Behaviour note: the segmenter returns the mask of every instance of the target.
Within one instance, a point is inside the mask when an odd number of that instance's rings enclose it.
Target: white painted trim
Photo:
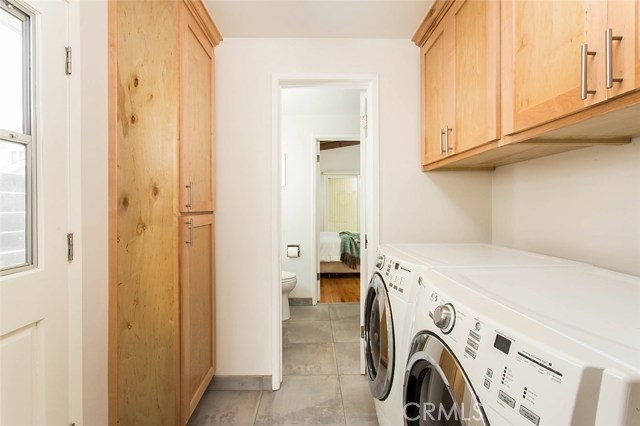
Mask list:
[[[281,104],[280,95],[281,81],[274,75],[272,81],[272,201],[272,242],[271,253],[272,313],[271,331],[272,335],[272,390],[278,390],[282,381],[282,339],[281,278],[281,257],[280,253],[281,237],[281,195],[282,189],[280,184],[281,174],[280,160],[281,156],[280,131]]]
[[[272,240],[271,251],[272,267],[271,271],[272,287],[272,385],[274,390],[280,389],[282,375],[281,282],[281,249],[281,221],[280,217],[281,191],[281,172],[280,163],[281,151],[280,134],[281,101],[280,88],[303,87],[321,87],[340,88],[366,91],[368,100],[367,107],[370,127],[364,154],[361,150],[361,164],[370,164],[369,168],[360,171],[366,173],[365,178],[371,185],[365,189],[367,196],[367,234],[369,238],[369,250],[374,250],[379,241],[379,175],[378,134],[379,130],[378,119],[378,76],[374,74],[322,74],[278,73],[272,75],[272,222]],[[366,268],[361,268],[361,296],[366,293],[366,271],[372,270],[373,256],[367,256],[366,250],[361,250],[362,262],[366,262]],[[361,361],[361,372],[364,373],[364,365]]]

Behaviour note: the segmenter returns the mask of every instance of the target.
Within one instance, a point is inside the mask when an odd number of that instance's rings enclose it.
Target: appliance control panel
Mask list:
[[[515,425],[547,425],[570,424],[576,408],[578,389],[583,378],[585,367],[574,360],[567,359],[535,339],[539,336],[523,334],[512,328],[513,324],[501,323],[494,318],[484,317],[458,301],[450,298],[442,291],[427,291],[427,297],[421,297],[417,302],[417,312],[430,317],[430,331],[439,336],[451,349],[466,372],[482,405],[490,407],[486,412],[489,422],[493,424],[491,416],[500,415],[504,419],[495,419],[496,425],[505,422]]]
[[[378,253],[376,264],[376,269],[384,278],[388,291],[397,295],[405,300],[409,295],[409,290],[413,276],[414,278],[415,266],[409,263],[401,261],[390,256]]]

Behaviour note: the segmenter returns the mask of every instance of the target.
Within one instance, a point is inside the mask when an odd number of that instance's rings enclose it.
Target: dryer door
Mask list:
[[[481,405],[461,365],[443,341],[428,332],[424,332],[417,335],[412,342],[405,374],[404,388],[405,426],[452,426],[456,425],[473,426],[484,426],[489,425]]]
[[[395,346],[393,321],[389,298],[383,277],[375,272],[369,284],[365,305],[364,327],[364,342],[365,348],[366,370],[372,395],[377,399],[382,400],[386,399],[390,391],[392,382],[395,358]]]

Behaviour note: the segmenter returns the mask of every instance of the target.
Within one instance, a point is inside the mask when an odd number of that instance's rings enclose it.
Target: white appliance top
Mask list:
[[[431,272],[449,279],[452,285],[461,285],[477,294],[493,299],[507,307],[551,328],[605,356],[640,373],[640,278],[589,266],[570,268],[536,268],[528,267],[493,269],[489,268],[449,269],[435,269]]]
[[[478,243],[454,243],[450,244],[393,244],[381,245],[381,251],[395,253],[396,257],[403,257],[410,256],[417,263],[427,267],[506,267],[529,266],[576,266],[584,264],[564,259],[527,252],[494,245]]]

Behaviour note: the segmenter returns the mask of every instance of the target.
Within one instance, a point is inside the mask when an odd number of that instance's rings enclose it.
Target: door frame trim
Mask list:
[[[361,173],[368,184],[366,191],[367,204],[366,209],[368,216],[366,221],[368,241],[372,249],[378,245],[379,239],[379,173],[378,82],[378,74],[298,73],[278,73],[272,75],[272,126],[271,167],[272,171],[271,218],[272,237],[271,242],[271,322],[272,390],[278,390],[282,381],[282,332],[281,309],[281,206],[281,146],[280,139],[281,99],[281,89],[296,87],[305,88],[320,87],[362,90],[367,93],[368,137],[364,149],[361,153],[366,167]],[[366,263],[367,270],[373,270],[374,256],[367,256],[363,249],[362,263]],[[362,325],[362,302],[361,304],[360,321]],[[363,373],[364,365],[360,365]]]

